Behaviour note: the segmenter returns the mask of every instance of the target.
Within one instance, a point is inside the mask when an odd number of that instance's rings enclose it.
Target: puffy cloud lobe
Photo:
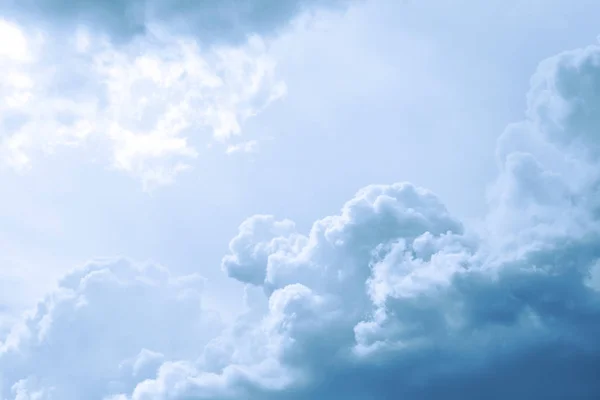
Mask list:
[[[408,242],[423,252],[427,252],[422,235],[442,235],[452,231],[461,233],[462,225],[450,217],[446,209],[432,193],[407,183],[401,183],[392,186],[374,185],[362,190],[342,208],[340,215],[329,217],[316,222],[307,237],[292,231],[293,226],[288,222],[275,222],[272,217],[256,216],[243,223],[239,235],[231,242],[232,255],[224,258],[224,265],[230,275],[244,282],[255,284],[264,276],[263,288],[270,294],[269,303],[270,314],[265,322],[274,335],[268,341],[282,344],[277,355],[293,365],[308,362],[321,365],[330,362],[339,348],[344,346],[351,347],[354,340],[353,327],[373,309],[365,284],[371,275],[371,262],[380,253],[385,252],[398,241]],[[254,232],[265,232],[264,223],[287,225],[288,235],[271,238]],[[246,279],[244,273],[250,268],[257,272],[252,279]],[[253,263],[236,263],[231,260],[252,260]],[[245,246],[237,246],[242,240]],[[249,225],[259,229],[248,229]],[[270,250],[268,257],[263,253]]]
[[[269,256],[277,251],[279,247],[286,248],[289,244],[286,236],[295,232],[294,222],[288,220],[276,221],[273,216],[263,215],[257,215],[241,224],[239,233],[229,244],[232,254],[223,258],[222,266],[228,275],[246,283],[261,285],[266,277],[265,265]]]
[[[204,44],[236,44],[244,42],[248,35],[257,34],[271,34],[283,26],[301,12],[320,7],[342,6],[349,0],[256,0],[246,1],[232,0],[210,1],[176,0],[114,0],[99,2],[84,0],[57,1],[53,0],[9,0],[3,2],[0,9],[4,14],[30,24],[47,26],[54,30],[72,32],[78,25],[84,25],[94,30],[108,35],[118,42],[126,41],[138,35],[145,33],[154,26],[165,27],[186,34],[194,35]]]
[[[226,144],[232,137],[240,135],[244,121],[260,112],[271,103],[286,94],[285,84],[275,76],[275,63],[268,55],[265,43],[254,36],[242,47],[218,47],[203,51],[194,40],[175,37],[162,33],[138,38],[127,45],[115,46],[82,30],[65,42],[48,42],[43,36],[32,34],[26,35],[20,26],[1,20],[0,25],[14,40],[14,44],[0,51],[0,93],[3,97],[0,101],[0,156],[5,164],[19,170],[30,168],[39,153],[50,153],[60,146],[79,146],[91,142],[108,146],[112,166],[141,179],[146,187],[172,182],[176,175],[192,166],[190,162],[198,155],[196,145],[214,139]]]
[[[493,187],[490,218],[496,232],[504,228],[512,235],[530,235],[529,241],[536,240],[536,236],[568,234],[578,236],[595,229],[598,207],[596,198],[598,179],[597,167],[598,125],[594,120],[594,109],[598,107],[598,95],[593,81],[598,78],[600,67],[599,60],[600,49],[597,45],[565,52],[542,62],[532,78],[528,99],[527,120],[509,126],[500,138],[497,151],[501,172]],[[513,212],[516,207],[520,213]]]
[[[196,276],[173,276],[164,268],[154,265],[138,265],[125,260],[89,264],[64,277],[56,290],[39,303],[36,310],[11,332],[4,342],[0,342],[0,368],[4,391],[0,396],[6,399],[10,388],[16,399],[50,399],[101,398],[107,394],[134,389],[132,384],[155,376],[161,365],[168,360],[194,359],[202,353],[203,344],[219,333],[221,324],[216,314],[202,307],[203,278]]]
[[[229,243],[232,254],[223,258],[223,268],[233,277],[243,282],[255,284],[263,284],[270,289],[281,288],[290,283],[299,282],[312,286],[321,285],[342,285],[346,282],[364,281],[370,273],[368,263],[372,252],[379,245],[398,238],[413,239],[427,231],[437,235],[449,231],[462,232],[462,225],[450,216],[444,207],[432,193],[407,183],[402,183],[391,186],[375,185],[362,190],[342,208],[340,215],[325,218],[316,222],[307,237],[295,231],[293,223],[289,220],[277,221],[271,216],[253,216],[241,225],[239,234]],[[304,277],[298,281],[299,275]]]
[[[527,120],[509,127],[499,140],[498,153],[500,172],[490,194],[490,211],[485,229],[472,234],[447,212],[440,200],[430,192],[407,183],[367,186],[343,206],[339,214],[316,221],[307,235],[298,232],[291,221],[256,215],[243,223],[221,265],[228,275],[248,285],[248,312],[205,346],[195,361],[186,355],[177,360],[159,346],[149,346],[143,337],[120,362],[141,375],[136,386],[111,386],[104,394],[120,400],[171,399],[278,399],[346,398],[357,400],[397,398],[499,399],[562,398],[597,399],[600,391],[597,374],[600,369],[600,291],[598,286],[600,225],[597,200],[598,176],[595,153],[594,118],[585,111],[597,108],[597,94],[585,84],[600,75],[599,46],[563,54],[543,63],[532,82]],[[13,377],[14,396],[44,396],[52,387],[33,373]],[[62,286],[74,288],[81,278],[77,274]],[[148,376],[162,358],[166,359],[154,376]],[[63,399],[77,398],[64,391]],[[40,320],[39,326],[54,326]],[[71,350],[82,345],[74,341]]]
[[[597,46],[590,46],[583,49],[562,53],[543,62],[538,71],[532,78],[532,89],[528,98],[528,117],[545,133],[549,140],[563,146],[574,145],[579,146],[578,151],[597,157],[600,144],[597,130],[600,123],[598,108],[600,104],[600,77],[598,73],[600,66],[600,54]]]

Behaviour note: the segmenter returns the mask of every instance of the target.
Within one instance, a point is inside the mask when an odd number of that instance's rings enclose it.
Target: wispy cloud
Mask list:
[[[253,153],[257,151],[258,151],[258,141],[254,140],[249,140],[251,141],[248,141],[228,146],[226,150],[226,154],[243,153]]]
[[[257,37],[250,38],[244,46],[237,48],[218,47],[203,52],[194,40],[164,35],[143,37],[127,45],[115,46],[101,39],[82,32],[69,43],[62,45],[54,44],[41,36],[27,35],[15,24],[2,21],[1,28],[15,38],[12,45],[3,49],[0,60],[2,101],[1,152],[4,163],[20,171],[31,168],[37,155],[57,151],[62,146],[79,146],[91,140],[109,147],[111,165],[141,179],[145,186],[170,183],[178,173],[191,167],[190,160],[198,156],[192,143],[213,138],[224,143],[241,134],[244,121],[258,113],[285,93],[285,84],[275,75],[275,63],[268,55],[265,43]]]

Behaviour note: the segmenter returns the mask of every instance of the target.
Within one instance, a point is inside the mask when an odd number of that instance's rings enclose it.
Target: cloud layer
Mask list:
[[[82,0],[59,1],[53,0],[9,0],[2,3],[0,9],[3,13],[24,23],[34,25],[41,24],[55,32],[71,32],[81,25],[85,25],[97,32],[106,35],[118,42],[126,41],[143,34],[155,27],[167,27],[175,32],[195,36],[204,44],[238,44],[245,41],[250,34],[267,35],[286,25],[289,21],[302,12],[311,10],[317,7],[336,7],[346,4],[350,0],[290,0],[286,1],[268,0],[239,1],[235,0],[208,1],[168,0],[112,0],[101,2]]]
[[[201,49],[195,40],[173,36],[163,31],[157,31],[122,45],[116,46],[82,28],[65,42],[53,41],[41,31],[27,34],[15,23],[0,20],[0,31],[11,40],[0,49],[0,112],[0,157],[4,164],[21,171],[32,167],[36,157],[56,151],[58,147],[87,145],[89,149],[107,148],[110,165],[141,179],[146,186],[168,183],[180,172],[190,167],[192,159],[198,156],[197,146],[213,139],[226,143],[240,134],[242,123],[285,94],[285,84],[275,76],[275,62],[268,56],[266,44],[259,37],[253,37],[239,47],[215,47],[210,50]]]
[[[364,187],[335,214],[316,221],[306,235],[298,231],[293,222],[261,214],[243,221],[221,265],[225,273],[246,285],[247,312],[217,335],[209,313],[200,308],[198,280],[172,277],[161,267],[138,268],[129,263],[89,266],[66,277],[57,291],[41,302],[36,312],[5,341],[0,358],[4,384],[1,395],[10,399],[101,399],[124,400],[169,399],[278,399],[346,398],[355,400],[408,398],[489,399],[597,399],[600,393],[597,375],[600,368],[600,247],[598,154],[600,45],[559,54],[541,63],[531,81],[526,120],[509,126],[499,139],[497,153],[499,175],[489,191],[490,209],[482,229],[474,232],[451,215],[433,193],[409,183]]]

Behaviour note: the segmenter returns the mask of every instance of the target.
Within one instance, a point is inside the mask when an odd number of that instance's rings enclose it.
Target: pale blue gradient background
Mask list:
[[[94,3],[72,0],[73,8],[62,8],[53,0],[0,4],[0,16],[15,19],[28,32],[41,27],[58,43],[47,56],[63,77],[78,74],[51,87],[83,95],[103,86],[86,77],[68,43],[75,25],[83,20],[95,38],[105,34],[111,50],[131,52],[132,35],[150,27],[136,12],[143,4],[160,29],[178,20],[174,35],[188,34],[207,47],[197,54],[211,58],[211,44],[245,47],[244,34],[256,33],[265,40],[267,58],[276,62],[276,76],[288,87],[286,96],[271,103],[243,124],[240,140],[221,144],[202,131],[186,137],[199,156],[172,183],[148,189],[134,172],[110,167],[111,155],[101,134],[75,147],[58,146],[52,154],[35,153],[30,171],[0,170],[0,397],[9,400],[128,400],[318,398],[368,400],[373,398],[454,399],[595,398],[600,357],[600,288],[597,124],[600,46],[595,46],[600,3],[589,1],[494,1],[296,0],[274,9],[275,0],[226,1],[220,3],[175,2],[168,11],[165,0]],[[257,141],[258,151],[226,154],[226,145]],[[161,101],[168,103],[182,98],[157,89]],[[237,96],[221,90],[223,104]],[[267,96],[270,88],[259,87],[256,97]],[[233,84],[231,91],[249,89],[243,84]],[[137,123],[153,126],[143,115]]]
[[[278,72],[288,85],[288,96],[252,120],[243,128],[247,138],[264,138],[257,154],[232,157],[203,148],[193,170],[185,173],[172,185],[148,194],[135,181],[89,159],[82,151],[63,149],[58,155],[36,160],[36,168],[22,176],[3,169],[0,179],[4,194],[0,199],[0,230],[3,269],[36,271],[24,281],[3,280],[2,293],[16,303],[28,303],[64,271],[94,256],[126,255],[135,259],[150,259],[180,271],[199,271],[209,279],[208,298],[215,302],[218,294],[236,289],[237,285],[224,277],[218,265],[239,222],[249,214],[270,213],[295,220],[301,229],[317,218],[334,212],[356,189],[373,182],[415,181],[437,193],[455,214],[468,219],[482,215],[485,208],[485,187],[496,171],[494,156],[495,141],[507,123],[521,119],[529,77],[541,58],[595,41],[600,4],[582,0],[577,8],[567,1],[529,2],[438,2],[433,0],[420,2],[380,1],[357,4],[344,13],[322,12],[309,24],[298,22],[276,39],[271,50],[278,62]],[[237,296],[223,296],[216,305],[232,313],[239,305]]]

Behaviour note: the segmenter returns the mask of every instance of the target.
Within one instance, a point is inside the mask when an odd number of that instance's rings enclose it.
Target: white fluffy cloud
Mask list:
[[[214,47],[202,49],[194,39],[173,36],[165,32],[156,31],[121,45],[114,45],[99,36],[92,35],[83,28],[63,43],[57,43],[41,32],[28,34],[12,22],[0,21],[0,29],[11,41],[0,49],[0,134],[0,155],[3,162],[18,170],[30,168],[38,154],[54,152],[58,146],[80,146],[87,144],[89,148],[106,145],[110,148],[109,162],[112,166],[140,178],[146,186],[171,182],[177,173],[190,167],[190,160],[197,156],[196,144],[214,139],[226,143],[233,137],[241,134],[241,127],[246,119],[257,114],[272,102],[285,94],[285,84],[275,76],[275,63],[268,55],[266,44],[259,37],[252,37],[243,45],[236,47]]]
[[[0,346],[0,378],[3,390],[0,395],[4,400],[11,392],[15,399],[50,399],[101,398],[104,393],[132,389],[135,383],[154,376],[163,362],[170,360],[193,360],[201,355],[204,344],[219,333],[221,326],[218,315],[202,306],[204,280],[198,276],[173,276],[166,269],[152,264],[138,265],[126,260],[94,262],[72,272],[62,279],[57,289],[42,300],[34,311],[15,327]]]
[[[435,194],[411,184],[373,185],[362,189],[335,215],[316,221],[306,235],[298,231],[293,222],[259,214],[243,222],[221,266],[230,277],[246,284],[248,312],[207,343],[192,339],[210,324],[202,323],[203,310],[180,302],[179,294],[190,291],[197,301],[198,290],[181,291],[177,285],[193,282],[134,268],[129,264],[89,268],[64,279],[61,289],[39,305],[38,311],[6,341],[0,361],[5,376],[4,397],[18,399],[34,398],[139,400],[154,399],[293,399],[338,398],[361,400],[384,398],[508,399],[551,398],[597,399],[600,392],[597,376],[600,366],[600,289],[598,285],[600,225],[598,197],[598,84],[600,80],[600,46],[594,46],[560,54],[542,63],[533,78],[528,97],[527,119],[506,129],[498,143],[499,175],[490,192],[490,209],[484,229],[474,233],[451,216]],[[155,309],[163,323],[154,322]]]

